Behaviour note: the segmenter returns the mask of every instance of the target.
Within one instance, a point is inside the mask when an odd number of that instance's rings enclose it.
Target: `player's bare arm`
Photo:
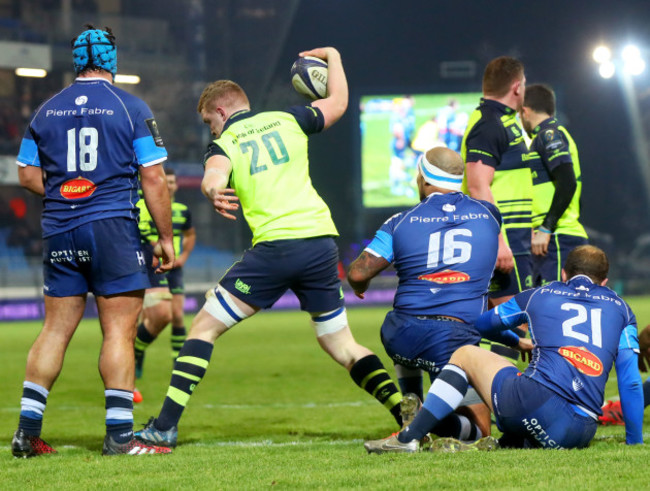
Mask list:
[[[298,56],[313,56],[325,60],[328,64],[327,97],[313,102],[311,105],[320,109],[324,117],[324,129],[328,128],[338,121],[345,112],[348,105],[348,88],[346,76],[344,71],[340,54],[334,47],[324,47],[301,52]]]
[[[382,257],[375,256],[365,251],[363,251],[360,255],[350,266],[348,272],[348,281],[353,289],[356,296],[363,299],[365,291],[368,289],[371,279],[388,267],[390,263]]]
[[[483,164],[481,160],[477,162],[468,162],[466,165],[466,177],[470,196],[477,199],[485,200],[494,204],[494,198],[490,187],[494,177],[495,169],[488,165]],[[502,231],[499,237],[499,247],[496,266],[496,269],[505,273],[509,273],[514,268],[514,260],[511,249],[506,242]]]
[[[43,174],[41,168],[39,167],[29,165],[27,166],[19,166],[18,171],[19,181],[22,187],[38,195],[43,196],[45,195],[45,190],[43,180]]]
[[[236,220],[236,216],[230,213],[239,209],[238,197],[234,195],[235,190],[227,187],[232,169],[232,164],[229,159],[221,155],[215,155],[206,160],[204,175],[201,185],[201,189],[204,195],[209,199],[217,213],[230,220]]]
[[[175,255],[173,243],[173,232],[171,218],[171,203],[165,174],[162,165],[152,165],[147,167],[141,167],[140,171],[141,183],[145,201],[148,209],[153,219],[159,233],[162,261],[156,271],[158,273],[166,272],[172,269],[174,265]]]

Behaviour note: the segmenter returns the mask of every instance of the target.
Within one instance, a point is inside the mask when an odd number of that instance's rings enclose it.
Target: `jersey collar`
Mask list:
[[[249,117],[252,116],[251,109],[243,109],[232,114],[225,123],[222,132],[226,130],[230,125],[236,122]]]
[[[492,107],[500,112],[504,113],[502,114],[512,115],[516,113],[516,111],[510,107],[496,100],[490,99],[480,98],[480,105],[484,105],[487,106]]]
[[[541,130],[541,129],[550,125],[554,125],[556,123],[556,119],[553,117],[551,117],[544,120],[537,126],[533,129],[531,137],[533,137],[537,135]]]
[[[76,83],[95,82],[105,82],[112,85],[112,83],[108,80],[104,78],[100,77],[77,77],[75,80]]]
[[[595,285],[594,281],[586,275],[582,274],[578,274],[569,279],[569,280],[566,282],[572,286],[578,285],[576,286],[584,286],[582,287],[588,286]]]

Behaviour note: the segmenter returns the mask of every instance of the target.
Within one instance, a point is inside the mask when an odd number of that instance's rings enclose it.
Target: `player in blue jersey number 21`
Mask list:
[[[482,315],[475,325],[484,335],[497,332],[511,339],[509,344],[524,347],[524,340],[508,329],[528,321],[532,344],[532,361],[523,374],[505,358],[474,346],[465,346],[456,351],[431,387],[428,398],[410,426],[396,436],[364,443],[369,452],[413,452],[419,450],[419,441],[457,406],[470,383],[494,413],[497,425],[504,434],[498,443],[505,447],[561,449],[587,447],[595,434],[607,380],[614,362],[625,421],[627,444],[642,444],[643,397],[637,361],[639,349],[636,320],[627,303],[606,286],[609,264],[603,250],[585,244],[569,252],[562,274],[563,280],[519,293],[509,301]],[[443,439],[435,448],[443,450],[460,450],[472,448],[493,448],[497,445],[468,445]]]

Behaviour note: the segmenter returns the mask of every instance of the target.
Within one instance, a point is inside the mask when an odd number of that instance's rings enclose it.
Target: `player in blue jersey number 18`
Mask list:
[[[162,165],[168,156],[150,110],[145,102],[111,84],[117,69],[115,40],[109,28],[101,30],[88,26],[86,30],[73,40],[73,61],[77,77],[75,82],[42,104],[33,117],[23,139],[17,160],[21,186],[44,197],[43,225],[45,319],[43,327],[29,353],[21,402],[19,425],[12,441],[12,452],[15,457],[31,457],[55,451],[40,438],[43,415],[49,393],[61,370],[66,349],[83,316],[88,291],[95,295],[103,338],[98,367],[105,387],[106,431],[103,455],[166,453],[170,450],[136,441],[133,434],[134,340],[136,318],[142,306],[144,291],[149,285],[140,243],[135,209],[139,174],[146,203],[160,234],[163,260],[159,272],[169,271],[174,265],[170,201]]]

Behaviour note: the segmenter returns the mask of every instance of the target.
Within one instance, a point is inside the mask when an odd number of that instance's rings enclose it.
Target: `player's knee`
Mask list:
[[[227,329],[233,326],[239,322],[250,316],[242,311],[236,304],[232,296],[224,289],[219,284],[216,288],[212,289],[205,294],[206,301],[203,307],[205,311],[220,322],[225,325]]]
[[[480,350],[481,348],[474,346],[470,345],[466,345],[457,349],[452,355],[450,359],[449,363],[462,367],[471,359],[472,355],[476,349]]]
[[[143,309],[149,309],[158,307],[163,301],[167,303],[171,301],[172,297],[171,293],[167,291],[154,291],[145,293],[143,304]]]
[[[348,326],[347,314],[345,307],[341,307],[338,309],[333,311],[321,313],[312,313],[312,325],[318,338],[327,334],[332,334],[340,331]]]

